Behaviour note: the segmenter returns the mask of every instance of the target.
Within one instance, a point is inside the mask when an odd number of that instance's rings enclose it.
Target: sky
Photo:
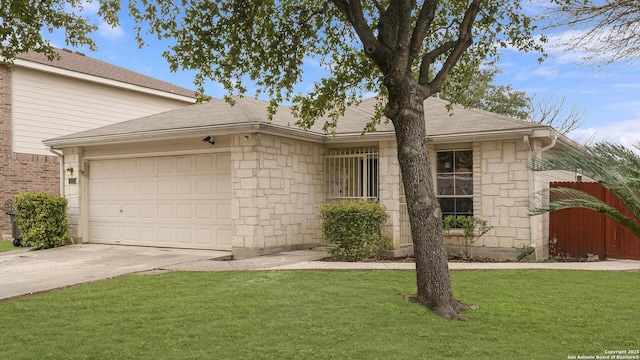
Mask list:
[[[541,63],[537,62],[541,54],[519,52],[513,49],[504,49],[497,65],[503,71],[495,78],[498,85],[512,85],[514,90],[526,91],[529,95],[557,102],[564,99],[565,108],[576,107],[582,114],[581,126],[568,136],[579,142],[604,140],[629,146],[640,143],[640,62],[619,62],[603,67],[581,61],[584,54],[577,50],[569,51],[558,44],[566,40],[568,31],[557,30],[544,33],[550,38],[545,48],[549,56]],[[93,37],[98,47],[98,52],[91,52],[85,48],[72,48],[64,44],[64,39],[59,33],[44,34],[55,46],[83,52],[89,56],[159,79],[193,90],[193,72],[171,72],[168,64],[161,55],[167,46],[167,42],[151,41],[149,46],[139,49],[134,37],[134,32],[130,23],[124,18],[120,27],[114,28],[102,23]],[[323,70],[312,60],[305,62],[304,77],[310,81],[300,85],[300,89],[311,88],[311,80],[319,78]],[[219,84],[211,82],[206,87],[207,94],[216,97],[222,97],[225,93]],[[95,12],[90,5],[85,9],[88,13]],[[247,96],[254,95],[250,91]]]

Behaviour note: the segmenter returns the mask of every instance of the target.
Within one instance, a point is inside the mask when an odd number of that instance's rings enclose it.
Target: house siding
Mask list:
[[[13,74],[5,67],[0,65],[0,187],[2,204],[16,194],[28,191],[41,191],[59,195],[59,162],[57,156],[48,156],[33,154],[22,154],[13,152],[11,139],[12,129],[12,112],[13,106],[12,101],[14,97],[11,86]],[[0,231],[9,234],[11,228],[9,216],[0,216]]]
[[[42,143],[43,140],[104,126],[123,121],[171,110],[191,104],[183,101],[169,99],[122,89],[25,68],[17,68],[12,77],[13,109],[13,130],[12,135],[13,151],[19,153],[51,155]]]
[[[379,193],[380,203],[386,210],[389,216],[385,232],[393,241],[396,248],[402,247],[401,239],[402,223],[401,225],[400,191],[401,185],[400,169],[397,154],[397,146],[395,141],[381,141],[379,144]]]
[[[531,241],[530,224],[528,212],[529,192],[529,178],[527,166],[528,156],[528,150],[523,140],[505,140],[501,141],[476,142],[473,146],[474,157],[474,215],[487,221],[494,229],[473,245],[478,246],[501,248],[517,248],[530,245]],[[475,161],[477,157],[480,161]]]
[[[320,207],[324,200],[324,175],[323,162],[324,148],[318,144],[264,134],[254,134],[245,136],[233,136],[231,153],[232,167],[232,245],[234,257],[239,258],[261,255],[283,250],[308,247],[322,243],[321,222],[319,215]]]

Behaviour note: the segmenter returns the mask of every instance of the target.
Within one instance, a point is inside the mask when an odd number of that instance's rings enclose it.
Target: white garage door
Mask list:
[[[231,250],[231,229],[230,206],[231,192],[230,169],[230,155],[226,153],[105,160],[92,160],[89,164],[89,241],[98,243],[227,250]]]

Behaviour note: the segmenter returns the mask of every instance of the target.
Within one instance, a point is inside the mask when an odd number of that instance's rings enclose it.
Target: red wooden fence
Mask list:
[[[554,248],[555,252],[565,254],[572,257],[586,257],[588,253],[597,255],[602,259],[607,257],[621,259],[631,259],[640,260],[640,239],[622,226],[608,217],[591,210],[579,208],[572,208],[551,212],[549,216],[549,239],[557,239]],[[624,204],[612,193],[598,183],[584,182],[552,182],[549,187],[554,188],[563,187],[581,190],[603,201],[609,205],[619,210],[623,214],[633,218],[632,214]]]

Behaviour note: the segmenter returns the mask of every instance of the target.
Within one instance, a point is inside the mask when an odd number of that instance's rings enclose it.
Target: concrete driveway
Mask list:
[[[6,299],[23,295],[41,292],[73,285],[106,279],[131,273],[147,271],[160,268],[170,268],[206,260],[230,258],[231,252],[219,251],[176,249],[88,244],[82,244],[37,251],[22,251],[0,252],[0,299]]]

